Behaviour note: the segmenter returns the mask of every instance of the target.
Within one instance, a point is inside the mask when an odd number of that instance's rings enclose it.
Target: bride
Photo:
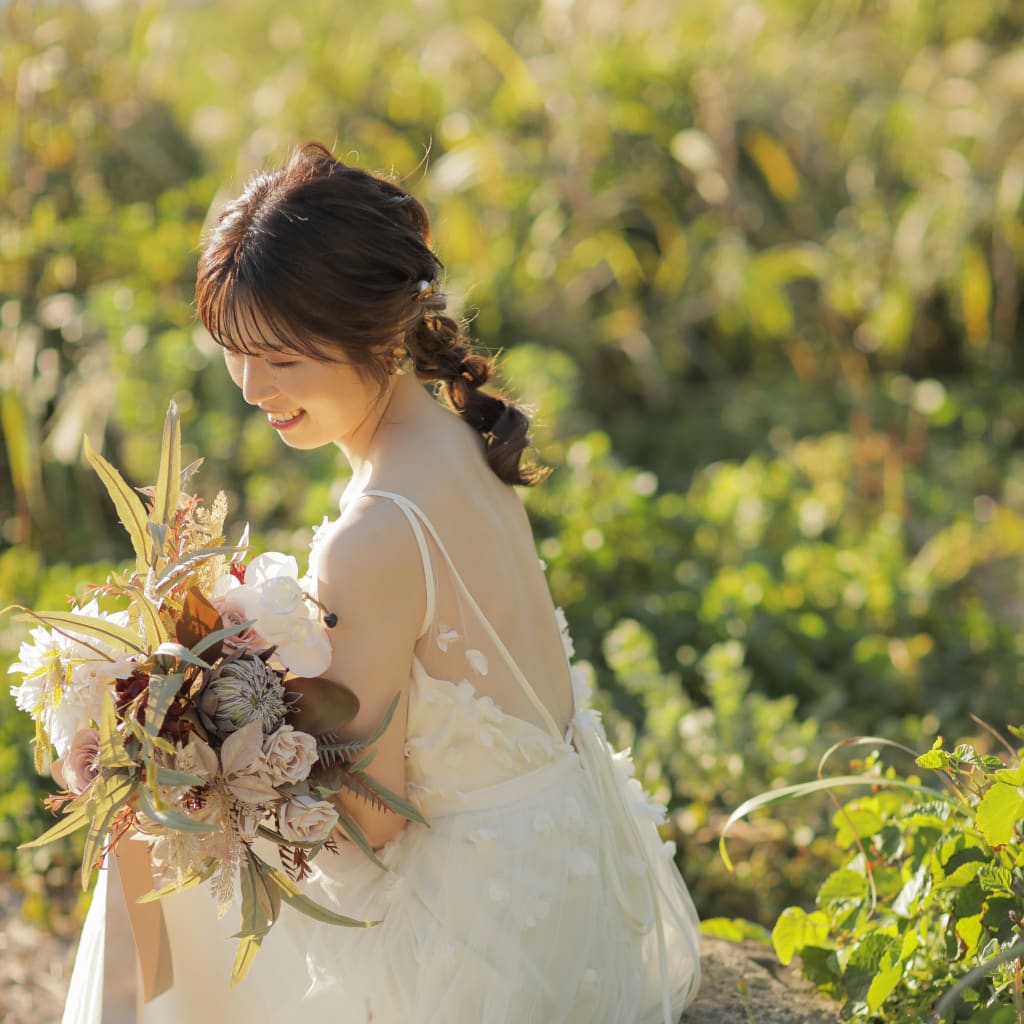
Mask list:
[[[310,587],[337,619],[327,677],[356,693],[361,709],[347,731],[353,740],[371,735],[398,693],[398,710],[374,747],[373,774],[416,806],[428,824],[411,823],[350,793],[341,801],[386,865],[384,871],[349,842],[317,859],[306,891],[342,914],[382,922],[367,930],[322,925],[285,909],[243,982],[230,989],[233,914],[217,920],[214,901],[199,888],[164,899],[174,974],[173,987],[138,1010],[141,1022],[351,1022],[361,1024],[557,1024],[561,1022],[674,1024],[699,982],[698,925],[689,894],[655,828],[662,814],[632,779],[629,759],[609,750],[546,583],[525,512],[512,486],[539,483],[543,471],[524,461],[529,420],[514,404],[484,389],[493,369],[447,313],[424,208],[398,185],[343,164],[319,144],[306,144],[281,168],[255,178],[222,215],[205,244],[196,285],[199,316],[224,350],[231,378],[285,444],[300,451],[334,443],[353,469],[338,518],[317,531],[310,557]],[[90,1023],[86,953],[81,952],[64,1021]]]

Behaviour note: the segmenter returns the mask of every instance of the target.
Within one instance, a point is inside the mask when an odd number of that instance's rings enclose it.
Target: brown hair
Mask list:
[[[207,239],[199,262],[196,295],[199,317],[216,342],[237,351],[292,351],[327,361],[348,361],[384,387],[401,357],[410,359],[420,380],[437,382],[447,404],[483,436],[488,464],[504,482],[532,485],[547,475],[543,468],[521,462],[529,442],[527,415],[505,396],[480,390],[493,375],[494,360],[474,350],[461,325],[446,313],[446,297],[436,285],[443,266],[431,248],[428,216],[422,204],[399,185],[337,161],[322,144],[308,143],[298,148],[283,167],[254,177],[239,198],[228,204]]]

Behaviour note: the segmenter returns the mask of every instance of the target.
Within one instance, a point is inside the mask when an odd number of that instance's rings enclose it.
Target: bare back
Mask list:
[[[348,500],[361,503],[387,500],[380,492],[399,495],[417,507],[428,524],[424,536],[431,578],[423,580],[433,602],[428,629],[417,643],[415,654],[429,675],[456,683],[468,680],[479,695],[491,698],[504,712],[545,727],[540,710],[535,707],[500,649],[502,645],[561,731],[565,730],[573,711],[568,664],[554,608],[525,510],[516,492],[493,474],[483,456],[477,434],[426,395],[429,404],[416,406],[414,430],[408,420],[381,430],[368,477]]]

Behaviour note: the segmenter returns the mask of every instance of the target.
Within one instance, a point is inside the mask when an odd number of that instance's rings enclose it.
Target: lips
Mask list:
[[[285,430],[297,424],[305,415],[304,410],[300,410],[285,412],[273,412],[267,411],[266,414],[271,427],[277,430]]]

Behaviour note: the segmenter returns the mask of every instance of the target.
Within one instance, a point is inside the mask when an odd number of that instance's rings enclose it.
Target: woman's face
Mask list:
[[[225,348],[225,358],[228,372],[248,403],[258,407],[266,414],[269,424],[290,447],[308,451],[332,442],[346,449],[354,443],[380,407],[383,397],[375,382],[365,377],[352,365],[318,360],[297,353],[264,350],[251,354]]]

